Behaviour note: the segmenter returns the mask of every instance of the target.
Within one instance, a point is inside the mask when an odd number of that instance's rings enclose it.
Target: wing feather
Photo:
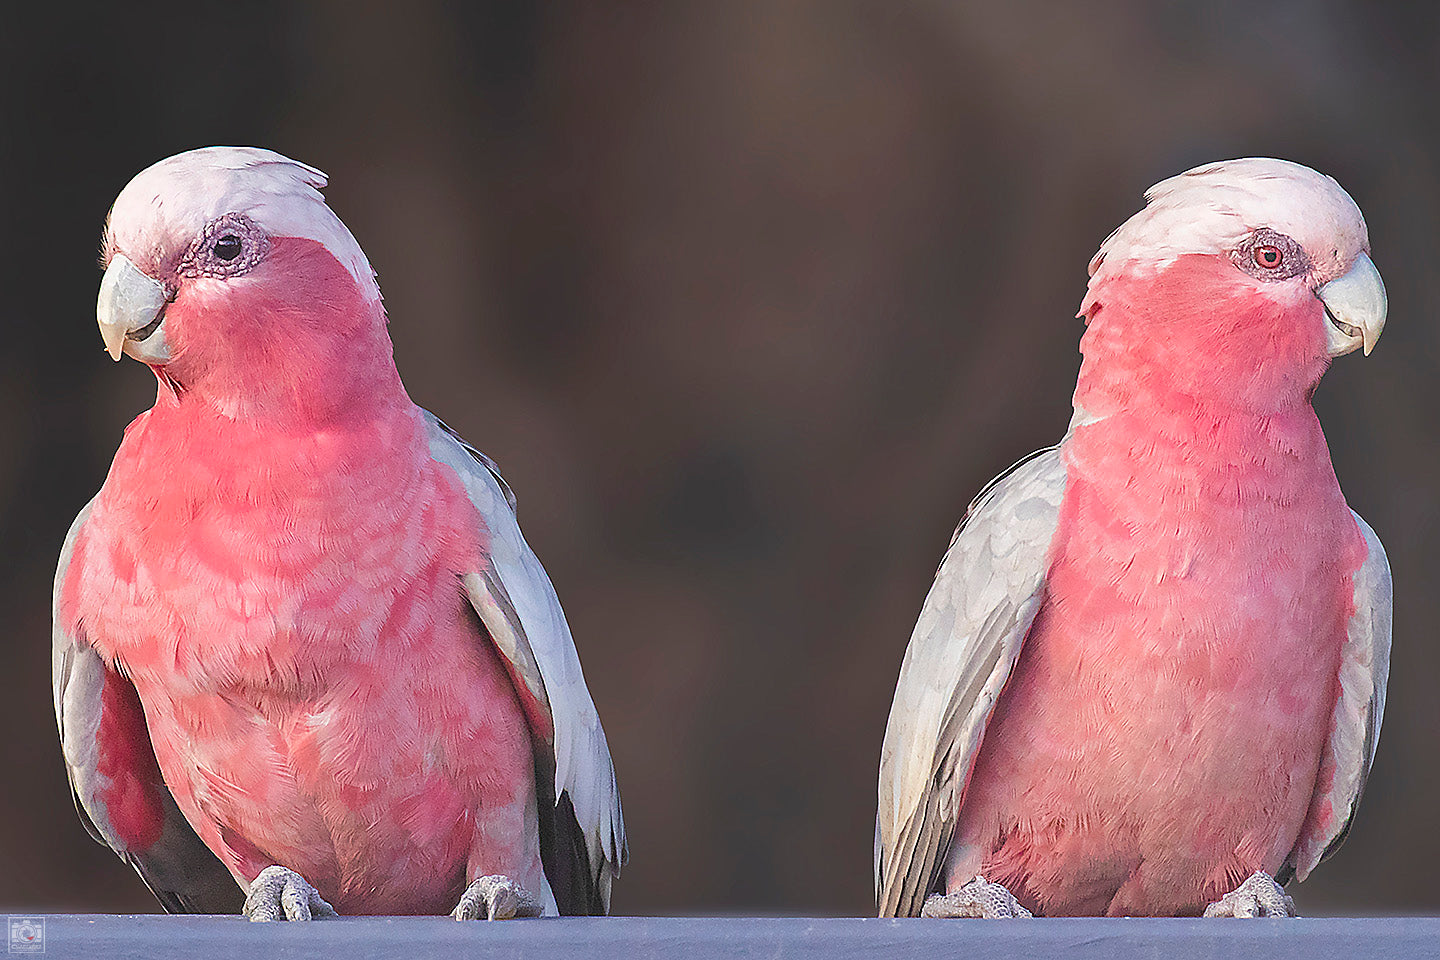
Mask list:
[[[431,456],[454,469],[488,529],[490,569],[465,573],[465,591],[532,712],[532,730],[538,733],[537,771],[554,773],[545,792],[554,810],[554,822],[541,831],[548,878],[554,888],[561,877],[569,877],[573,895],[554,889],[562,912],[608,912],[610,885],[628,856],[619,794],[605,735],[585,681],[577,652],[557,596],[538,559],[523,538],[515,514],[513,495],[492,463],[427,411]],[[583,854],[585,864],[572,862]]]
[[[1315,795],[1295,847],[1280,873],[1285,880],[1293,875],[1303,881],[1318,864],[1333,853],[1344,840],[1359,803],[1375,755],[1383,715],[1391,642],[1393,588],[1388,560],[1376,533],[1357,515],[1353,515],[1367,547],[1367,557],[1353,577],[1354,604],[1342,653],[1338,695],[1332,719],[1332,729],[1320,766]]]
[[[90,836],[109,847],[136,870],[169,913],[237,913],[243,902],[243,892],[219,859],[204,845],[179,810],[157,767],[139,700],[129,680],[107,664],[91,646],[65,629],[58,605],[81,529],[92,508],[88,505],[77,518],[67,536],[56,573],[52,660],[55,710],[64,761],[78,813]],[[122,815],[112,817],[111,800],[125,807]]]
[[[881,755],[875,857],[877,899],[880,916],[914,916],[938,881],[973,764],[987,724],[1043,598],[1050,549],[1065,488],[1065,472],[1058,446],[1036,453],[997,478],[976,499],[956,531],[913,632],[901,670]]]

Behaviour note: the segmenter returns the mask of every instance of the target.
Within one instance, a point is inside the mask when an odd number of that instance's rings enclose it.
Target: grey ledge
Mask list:
[[[1320,960],[1335,958],[1432,958],[1440,956],[1440,918],[1231,920],[1197,919],[913,920],[770,918],[561,918],[461,923],[445,917],[349,918],[298,924],[255,924],[238,917],[70,915],[45,915],[45,957],[93,960],[287,957],[368,960],[372,958],[516,958],[520,960],[614,960],[748,958],[840,960],[863,957],[923,960],[1005,958],[1068,958],[1174,960],[1246,958]]]

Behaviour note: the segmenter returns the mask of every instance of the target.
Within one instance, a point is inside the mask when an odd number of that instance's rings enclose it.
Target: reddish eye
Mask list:
[[[1264,245],[1254,248],[1253,259],[1256,265],[1268,270],[1274,269],[1280,266],[1283,256],[1279,248],[1271,245]]]

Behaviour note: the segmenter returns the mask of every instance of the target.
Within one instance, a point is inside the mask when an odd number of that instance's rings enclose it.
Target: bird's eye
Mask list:
[[[241,239],[234,235],[228,234],[217,239],[212,249],[215,256],[224,261],[232,261],[240,255],[242,248]]]
[[[1263,269],[1272,270],[1280,266],[1283,260],[1283,253],[1278,247],[1270,245],[1261,245],[1254,248],[1253,257],[1254,263]]]
[[[1310,262],[1302,246],[1293,239],[1269,227],[1262,227],[1253,232],[1231,251],[1230,255],[1233,263],[1242,270],[1256,279],[1267,282],[1283,281],[1306,274],[1310,269]]]
[[[222,280],[242,275],[250,270],[264,258],[269,248],[269,240],[264,231],[245,214],[240,212],[228,212],[208,222],[192,241],[177,267],[177,273],[183,277],[203,277]]]

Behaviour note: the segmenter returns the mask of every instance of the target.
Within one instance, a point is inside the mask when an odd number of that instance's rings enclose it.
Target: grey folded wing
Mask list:
[[[604,731],[584,679],[579,657],[554,588],[520,531],[511,492],[492,463],[437,418],[426,412],[432,458],[454,469],[485,525],[490,564],[487,569],[465,572],[463,586],[492,643],[506,663],[532,725],[542,806],[541,837],[546,873],[562,914],[601,914],[608,912],[611,884],[628,856],[619,793]]]
[[[1067,481],[1059,447],[1032,454],[991,483],[969,507],[940,566],[906,650],[881,753],[875,844],[875,878],[880,916],[915,916],[939,880],[964,794],[987,724],[1043,598],[1050,550]]]
[[[1367,556],[1352,578],[1354,605],[1342,651],[1337,701],[1333,712],[1331,733],[1322,756],[1314,796],[1296,844],[1277,877],[1283,884],[1293,876],[1301,880],[1342,844],[1355,815],[1374,758],[1382,722],[1388,676],[1392,626],[1392,580],[1386,554],[1375,532],[1357,515],[1353,515],[1367,548]]]
[[[133,866],[169,913],[237,913],[244,901],[243,891],[218,858],[204,845],[179,810],[157,767],[140,701],[128,679],[104,661],[91,645],[64,629],[58,608],[61,592],[69,575],[76,541],[91,509],[88,504],[74,522],[64,544],[55,580],[52,649],[54,703],[65,765],[79,815],[91,835]]]

